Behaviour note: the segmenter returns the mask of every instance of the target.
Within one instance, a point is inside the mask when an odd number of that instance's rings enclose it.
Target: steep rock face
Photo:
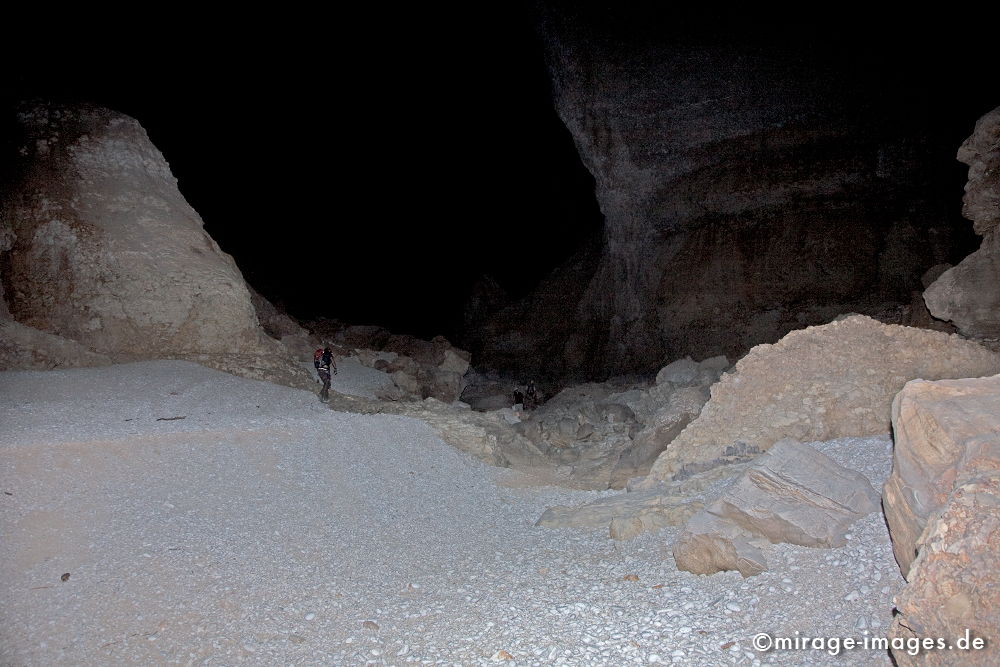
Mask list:
[[[251,377],[301,384],[307,374],[282,357],[285,349],[262,332],[247,287],[237,267],[204,230],[201,219],[182,196],[164,158],[135,119],[100,107],[73,107],[38,103],[20,107],[17,119],[21,134],[15,179],[5,191],[0,212],[0,268],[5,306],[19,324],[75,343],[103,358],[119,361],[157,357],[186,358]]]
[[[954,267],[944,272],[925,292],[924,298],[928,308],[935,317],[953,322],[966,335],[1000,338],[1000,107],[987,114],[977,122],[974,133],[963,144],[958,153],[958,159],[969,166],[969,177],[963,202],[963,215],[974,222],[974,231],[984,237],[980,248]]]
[[[571,132],[583,162],[594,177],[605,228],[598,256],[582,274],[587,282],[583,291],[563,290],[544,283],[537,296],[499,311],[482,325],[488,332],[470,348],[479,363],[515,363],[578,378],[653,370],[664,360],[688,354],[701,358],[719,354],[738,356],[757,343],[774,341],[791,329],[827,321],[841,312],[876,313],[908,304],[923,270],[948,258],[950,234],[920,191],[919,140],[885,131],[892,124],[883,116],[857,117],[858,92],[801,58],[797,62],[763,48],[635,39],[633,35],[597,27],[600,18],[572,9],[543,11],[542,36],[546,45],[557,112]],[[519,342],[518,356],[511,355],[511,341]]]
[[[75,109],[43,105],[24,108],[18,116],[25,134],[20,153],[26,164],[25,175],[5,201],[2,223],[15,237],[3,260],[4,294],[13,317],[24,324],[76,340],[98,352],[143,355],[152,350],[168,353],[211,353],[256,347],[260,332],[249,293],[233,260],[223,253],[205,231],[197,214],[183,199],[163,157],[134,119],[100,108]]]

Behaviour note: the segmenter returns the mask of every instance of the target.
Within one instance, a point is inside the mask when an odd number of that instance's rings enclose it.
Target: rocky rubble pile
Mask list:
[[[729,365],[725,357],[717,357],[698,362],[686,358],[669,364],[660,371],[654,385],[647,387],[641,385],[619,388],[612,383],[591,383],[568,387],[534,410],[523,414],[513,428],[553,463],[570,468],[577,484],[585,488],[623,488],[630,478],[645,475],[653,461],[688,424],[697,417],[709,395],[708,389]]]
[[[650,485],[733,461],[748,460],[766,451],[774,443],[787,437],[804,442],[821,441],[850,436],[878,435],[889,431],[892,399],[905,383],[913,378],[935,379],[985,376],[1000,372],[1000,356],[974,342],[940,332],[880,323],[865,316],[850,316],[822,326],[793,331],[776,344],[756,346],[712,387],[711,398],[699,415],[654,462],[647,483]]]

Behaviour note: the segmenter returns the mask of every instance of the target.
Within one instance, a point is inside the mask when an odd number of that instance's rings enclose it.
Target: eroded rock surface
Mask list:
[[[863,316],[852,316],[824,325],[791,332],[776,344],[756,346],[712,387],[712,396],[696,420],[685,428],[655,462],[650,471],[650,480],[675,478],[728,461],[751,459],[785,437],[803,441],[823,441],[843,437],[881,434],[889,432],[893,398],[910,379],[978,377],[1000,372],[1000,356],[973,342],[939,332],[885,324]]]
[[[71,341],[96,354],[118,361],[152,358],[180,358],[194,360],[244,376],[302,385],[307,377],[279,344],[261,330],[246,284],[231,257],[223,252],[205,231],[201,219],[182,196],[164,158],[135,119],[103,108],[34,104],[20,107],[17,119],[21,133],[15,179],[5,194],[0,212],[3,297],[12,318],[24,326]],[[77,361],[93,357],[79,353]]]
[[[987,378],[936,381],[913,380],[906,385],[893,402],[892,413],[895,442],[892,473],[884,489],[884,505],[895,554],[903,575],[908,578],[911,566],[920,549],[922,537],[932,517],[941,510],[956,487],[964,478],[977,476],[984,470],[1000,469],[1000,375]]]
[[[1000,587],[1000,376],[976,379],[909,382],[893,403],[893,421],[895,436],[893,470],[884,490],[883,503],[897,561],[909,584],[896,601],[898,613],[890,630],[893,636],[907,639],[929,637],[962,638],[967,630],[988,642],[985,650],[962,651],[962,664],[996,665],[999,652],[994,638],[1000,634],[1000,606],[996,595]],[[934,651],[920,655],[920,661],[902,651],[893,652],[898,664],[953,664],[951,653]]]
[[[981,246],[956,266],[945,271],[924,293],[924,299],[931,314],[940,319],[953,322],[964,334],[981,337],[1000,338],[1000,107],[979,119],[973,134],[963,144],[958,153],[958,159],[969,166],[969,177],[963,202],[963,215],[973,221],[974,232],[984,237]]]

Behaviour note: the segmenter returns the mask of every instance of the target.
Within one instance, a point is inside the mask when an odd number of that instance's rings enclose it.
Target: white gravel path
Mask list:
[[[489,467],[446,445],[423,422],[396,416],[338,414],[323,407],[312,393],[245,380],[183,362],[155,362],[94,369],[0,374],[0,665],[88,664],[309,665],[499,664],[525,665],[730,664],[890,664],[886,652],[857,649],[834,657],[819,651],[753,652],[749,639],[761,630],[788,636],[882,636],[890,620],[891,598],[902,586],[880,515],[861,520],[842,549],[820,550],[780,545],[771,549],[771,571],[745,581],[735,572],[702,577],[676,571],[669,550],[675,529],[617,544],[600,531],[538,529],[532,525],[547,506],[591,501],[602,493],[518,485],[518,474]],[[889,439],[885,437],[822,443],[823,452],[866,473],[879,488],[889,469]]]
[[[344,394],[372,399],[376,398],[376,393],[379,389],[391,387],[394,383],[387,373],[363,365],[357,357],[349,356],[336,358],[338,373],[331,376],[331,387],[334,391]],[[317,392],[320,385],[316,370],[312,362],[303,365],[317,382]],[[394,357],[393,353],[386,353],[385,357]]]

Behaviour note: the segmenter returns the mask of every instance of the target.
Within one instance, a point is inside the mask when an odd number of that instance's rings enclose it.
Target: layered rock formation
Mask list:
[[[930,382],[910,381],[892,404],[895,443],[892,473],[884,488],[883,503],[897,561],[909,584],[895,602],[899,612],[892,625],[892,636],[910,641],[927,637],[962,638],[968,630],[972,637],[986,638],[986,650],[961,651],[963,664],[996,665],[999,650],[993,641],[1000,630],[997,593],[1000,588],[1000,375],[988,378]],[[902,651],[893,652],[898,664],[952,664],[954,655],[932,650],[918,659]]]
[[[924,270],[949,258],[953,241],[939,202],[928,201],[920,164],[921,143],[872,99],[810,60],[806,49],[791,56],[768,43],[724,46],[719,40],[690,38],[666,24],[637,25],[644,19],[632,6],[586,10],[571,3],[545,2],[539,31],[546,47],[556,110],[572,134],[583,163],[596,180],[596,195],[606,222],[602,239],[558,271],[529,298],[484,317],[467,343],[479,365],[508,368],[537,377],[540,373],[597,379],[620,373],[653,371],[662,361],[688,354],[701,358],[723,353],[735,358],[757,343],[774,341],[789,330],[828,321],[842,311],[875,314],[905,310]]]
[[[931,314],[940,319],[951,321],[965,334],[979,337],[1000,338],[1000,107],[983,116],[976,124],[974,132],[963,144],[958,153],[958,159],[969,166],[969,177],[963,202],[963,215],[973,222],[974,231],[983,237],[981,247],[956,266],[944,272],[924,293],[924,299]]]
[[[892,400],[908,380],[919,378],[929,379],[977,377],[1000,373],[1000,356],[974,342],[940,332],[883,324],[865,316],[853,316],[825,325],[791,332],[776,344],[756,346],[712,387],[712,396],[697,418],[662,453],[651,468],[648,482],[682,476],[731,461],[750,459],[786,437],[806,442],[888,433],[890,426]]]
[[[15,181],[5,189],[0,218],[0,264],[4,301],[12,319],[24,326],[73,342],[97,356],[66,350],[76,358],[61,362],[48,355],[28,365],[72,365],[82,360],[115,361],[169,357],[191,359],[246,376],[295,384],[308,383],[307,373],[288,358],[283,348],[261,330],[250,294],[237,267],[204,230],[201,219],[182,196],[165,160],[136,120],[103,108],[34,104],[21,107],[17,120],[21,133]]]

